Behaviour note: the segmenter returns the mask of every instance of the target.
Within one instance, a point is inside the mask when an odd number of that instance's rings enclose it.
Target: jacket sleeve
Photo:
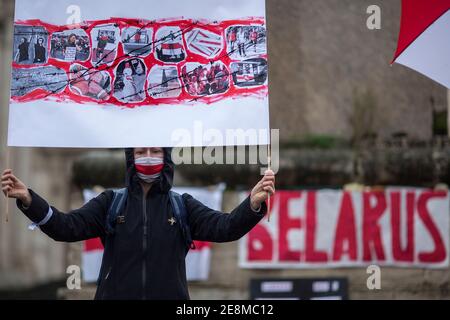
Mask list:
[[[106,191],[101,194],[87,203],[79,209],[64,213],[55,208],[50,206],[46,201],[33,191],[29,189],[32,199],[30,207],[26,208],[20,200],[17,200],[17,206],[30,220],[37,224],[41,223],[49,218],[40,228],[43,232],[56,241],[65,242],[75,242],[98,237],[103,237],[106,233],[106,229],[105,225],[108,206],[112,198],[112,191]]]
[[[267,205],[263,203],[259,212],[253,211],[250,205],[250,197],[246,198],[242,203],[229,214],[213,210],[204,205],[200,202],[189,195],[183,195],[189,219],[189,224],[193,240],[216,242],[229,242],[238,240],[250,231],[265,215],[267,211]]]

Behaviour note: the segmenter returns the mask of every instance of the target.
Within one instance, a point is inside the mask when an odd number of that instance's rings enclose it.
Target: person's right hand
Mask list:
[[[24,205],[24,206],[29,207],[31,204],[32,199],[27,187],[24,183],[14,176],[12,169],[8,169],[3,172],[1,178],[2,190],[5,195],[10,198],[15,198],[20,200]]]

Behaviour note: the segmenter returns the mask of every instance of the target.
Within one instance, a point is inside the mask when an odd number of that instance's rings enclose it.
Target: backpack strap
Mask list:
[[[182,233],[185,240],[186,246],[186,254],[191,249],[195,249],[195,245],[192,238],[188,221],[187,211],[185,205],[184,201],[181,195],[173,191],[169,191],[169,196],[174,216],[180,223]]]
[[[125,205],[128,193],[128,189],[126,188],[125,188],[117,190],[113,190],[113,198],[107,214],[107,219],[106,223],[107,231],[109,234],[113,234],[116,223],[116,221],[123,209]]]

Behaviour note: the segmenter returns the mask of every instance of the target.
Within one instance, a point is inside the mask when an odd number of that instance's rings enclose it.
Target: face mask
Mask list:
[[[147,183],[151,183],[158,179],[161,175],[162,170],[164,165],[164,162],[162,158],[147,157],[143,157],[135,160],[135,166],[138,177],[142,180]]]

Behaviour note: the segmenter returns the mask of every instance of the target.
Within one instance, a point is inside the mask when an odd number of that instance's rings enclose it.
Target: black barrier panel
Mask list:
[[[250,283],[250,299],[255,300],[261,300],[266,299],[271,300],[275,299],[290,300],[348,300],[348,280],[345,278],[303,278],[291,279],[273,278],[271,279],[252,279]]]

